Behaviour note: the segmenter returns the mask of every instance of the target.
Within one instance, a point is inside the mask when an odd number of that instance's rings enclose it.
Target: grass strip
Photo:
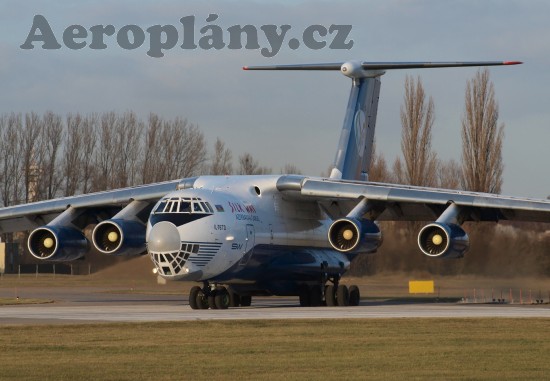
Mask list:
[[[353,320],[198,321],[194,322],[35,326],[20,326],[0,327],[1,359],[0,380],[38,379],[43,380],[229,380],[244,379],[265,380],[309,380],[330,379],[353,380],[415,380],[434,379],[457,380],[506,380],[545,379],[550,373],[550,321],[546,319],[395,319]]]
[[[20,305],[33,304],[40,304],[53,303],[53,301],[49,299],[43,299],[23,298],[0,298],[0,306],[5,305],[17,305],[22,304]],[[1,380],[1,375],[0,378]]]

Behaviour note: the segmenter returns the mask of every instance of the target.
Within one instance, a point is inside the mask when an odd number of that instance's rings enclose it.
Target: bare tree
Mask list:
[[[56,197],[59,188],[62,182],[62,174],[58,165],[60,153],[62,148],[63,130],[64,129],[61,116],[47,111],[42,118],[42,130],[40,134],[41,148],[38,152],[39,156],[37,165],[38,169],[37,186],[37,199],[50,199]]]
[[[2,195],[2,202],[4,206],[14,205],[20,202],[22,195],[22,184],[23,176],[21,152],[19,146],[19,134],[23,127],[21,114],[13,114],[1,117],[0,120],[0,191]]]
[[[239,157],[239,175],[254,175],[267,174],[271,173],[271,169],[265,167],[261,167],[258,162],[254,159],[250,153],[245,153]]]
[[[34,113],[27,113],[25,116],[25,121],[20,132],[18,145],[21,153],[22,158],[24,200],[27,203],[34,200],[37,195],[38,176],[39,172],[38,162],[40,155],[40,151],[43,147],[39,144],[40,140],[41,126],[42,123],[39,116]]]
[[[82,151],[82,136],[81,131],[82,119],[81,115],[77,113],[76,115],[71,114],[67,115],[66,120],[65,159],[63,163],[64,182],[63,193],[64,196],[70,196],[76,194],[79,185],[81,174],[81,167],[80,167]]]
[[[422,185],[431,186],[435,185],[436,181],[437,158],[435,153],[431,148],[431,133],[434,120],[434,105],[431,96],[426,102],[426,95],[421,81],[419,76],[415,82],[411,77],[407,76],[405,82],[405,89],[404,102],[401,108],[402,137],[401,142],[401,147],[404,160],[402,164],[398,158],[394,166],[394,171],[398,181],[404,183],[412,185]]]
[[[111,188],[119,188],[137,184],[138,162],[138,157],[140,153],[142,131],[144,127],[143,123],[137,120],[135,113],[131,112],[127,112],[123,115],[117,115],[115,119],[112,133],[112,137],[114,141],[110,148],[113,150],[112,161],[112,174],[109,186]]]
[[[96,144],[98,132],[97,133],[98,127],[97,127],[99,118],[97,114],[90,114],[85,117],[82,123],[80,132],[82,135],[82,154],[80,164],[82,177],[81,178],[81,193],[89,193],[92,189],[92,185],[96,169],[94,165],[94,154],[96,150]]]
[[[233,170],[232,161],[232,155],[231,151],[227,148],[225,148],[225,143],[218,138],[217,138],[214,149],[214,153],[211,160],[210,170],[210,174],[215,175],[227,175],[231,174]]]
[[[5,115],[0,116],[0,152],[4,153],[3,155],[0,155],[0,191],[2,199],[2,205],[4,206],[9,205],[9,186],[6,186],[6,181],[8,178],[6,172],[8,159],[5,154],[4,150],[5,150],[6,128],[7,124],[8,116],[4,114]],[[8,204],[6,204],[6,197],[8,200]]]
[[[387,182],[391,181],[391,175],[387,167],[387,164],[384,155],[381,153],[379,154],[376,149],[376,144],[373,144],[372,151],[372,157],[368,174],[369,181],[378,182]]]
[[[142,169],[141,182],[146,184],[147,183],[156,182],[161,168],[161,148],[159,143],[162,127],[162,120],[158,115],[151,113],[148,118],[148,122],[145,128],[145,144],[142,164],[141,165]]]
[[[459,163],[452,159],[447,162],[439,162],[438,171],[437,169],[438,177],[438,186],[442,188],[451,189],[460,189],[461,187],[462,169]]]
[[[290,164],[287,163],[281,171],[282,174],[289,174],[300,175],[303,173],[298,168],[296,165]]]
[[[199,127],[195,125],[188,123],[187,119],[176,118],[173,122],[174,130],[181,133],[178,143],[175,147],[177,160],[177,178],[199,175],[207,160],[206,144],[204,136]]]
[[[493,83],[490,81],[489,70],[485,69],[477,72],[476,76],[467,83],[465,98],[465,110],[462,122],[462,159],[463,187],[468,190],[480,192],[501,193],[503,164],[502,159],[502,144],[504,133],[504,124],[498,125],[498,104],[495,99]]]
[[[98,191],[111,189],[112,183],[113,170],[115,162],[115,128],[117,120],[117,115],[113,112],[111,112],[102,114],[100,120],[98,141],[99,145],[96,148],[94,156],[95,162],[94,164],[95,168],[93,180],[92,191]]]
[[[64,151],[65,156],[62,167],[64,176],[63,191],[64,196],[74,195],[80,193],[88,193],[90,190],[92,173],[94,168],[93,165],[94,151],[96,144],[96,140],[97,116],[93,114],[84,116],[78,113],[66,115],[66,129]]]
[[[174,179],[198,175],[202,167],[206,160],[206,146],[204,136],[198,127],[189,123],[186,119],[176,118],[175,120],[163,123],[160,139],[160,144],[162,151],[161,164],[164,170],[163,177],[156,180],[158,181]]]
[[[145,136],[143,140],[143,159],[141,163],[141,178],[143,183],[156,182],[197,175],[201,172],[207,159],[206,144],[204,137],[198,126],[191,124],[185,119],[180,118],[170,121],[165,121],[157,115],[152,113],[149,117],[148,123],[144,126]]]

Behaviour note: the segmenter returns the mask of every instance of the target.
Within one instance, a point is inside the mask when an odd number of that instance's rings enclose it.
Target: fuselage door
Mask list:
[[[243,266],[247,264],[249,260],[253,253],[253,250],[255,242],[255,234],[254,225],[250,224],[246,224],[246,242],[244,250],[244,255],[241,260],[239,264],[239,265]]]

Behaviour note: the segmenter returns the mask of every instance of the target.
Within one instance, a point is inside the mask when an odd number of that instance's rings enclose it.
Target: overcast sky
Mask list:
[[[521,196],[544,197],[550,194],[550,2],[546,1],[325,1],[228,1],[220,2],[171,0],[159,1],[66,1],[0,0],[0,113],[50,110],[61,114],[132,110],[145,119],[151,111],[166,118],[183,117],[200,126],[211,146],[219,136],[236,156],[248,151],[264,165],[277,171],[287,163],[295,164],[304,174],[321,175],[333,161],[351,81],[337,72],[248,72],[240,70],[243,65],[324,62],[337,62],[351,59],[389,61],[522,60],[524,65],[492,68],[491,74],[500,108],[500,121],[505,124],[504,160],[505,166],[503,193]],[[476,74],[476,68],[392,71],[383,76],[377,124],[377,146],[390,162],[400,153],[400,127],[399,115],[405,75],[421,75],[426,91],[435,101],[434,147],[440,158],[460,160],[460,129],[466,81]],[[160,59],[147,56],[150,43],[148,33],[142,47],[128,51],[120,47],[115,36],[105,38],[106,49],[71,50],[63,44],[63,30],[74,23],[89,29],[95,25],[113,25],[117,31],[131,23],[144,30],[153,25],[175,25],[181,41]],[[292,26],[287,38],[275,57],[265,58],[258,49],[185,50],[180,47],[184,34],[180,18],[195,15],[195,44],[201,38],[200,29],[206,25],[219,25],[224,32],[224,43],[229,44],[227,28],[233,25],[255,25],[260,33],[260,47],[270,47],[259,27],[266,24]],[[352,25],[353,47],[349,50],[322,49],[312,50],[303,45],[294,50],[289,48],[288,38],[301,36],[305,27],[316,24],[328,27],[333,24]],[[33,50],[20,49],[31,30],[34,15],[44,15],[62,49],[45,51],[37,42]],[[208,14],[218,14],[218,20],[207,22]],[[80,41],[92,42],[90,36]]]

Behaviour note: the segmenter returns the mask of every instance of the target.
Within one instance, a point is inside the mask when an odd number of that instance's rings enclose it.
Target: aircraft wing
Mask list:
[[[339,218],[347,215],[362,199],[366,199],[370,205],[365,216],[371,220],[388,221],[434,221],[453,203],[461,208],[461,217],[463,221],[491,221],[510,220],[517,221],[550,222],[550,200],[543,200],[513,197],[464,191],[368,182],[351,181],[328,179],[309,178],[300,176],[283,176],[277,183],[277,189],[290,198],[297,198],[305,200],[315,200],[321,203],[332,218]]]
[[[134,201],[141,201],[149,203],[152,207],[154,203],[168,193],[175,190],[181,180],[170,181],[119,189],[43,201],[32,203],[0,208],[0,233],[6,233],[30,230],[45,225],[70,207],[74,208],[84,214],[88,211],[111,217],[125,206]]]

